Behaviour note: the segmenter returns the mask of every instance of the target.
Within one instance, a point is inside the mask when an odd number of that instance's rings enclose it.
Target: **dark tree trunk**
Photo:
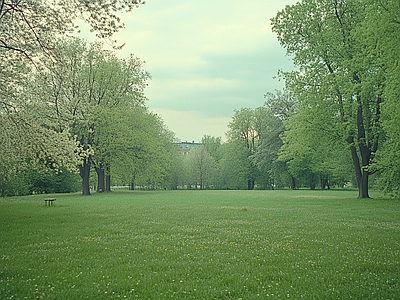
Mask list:
[[[329,176],[325,176],[327,177],[324,177],[324,180],[323,185],[324,183],[323,188],[323,189],[327,188],[328,190],[330,189]]]
[[[369,198],[369,191],[368,187],[369,179],[369,173],[367,171],[363,171],[362,181],[361,188],[359,191],[359,198]]]
[[[82,179],[82,195],[90,195],[90,188],[89,184],[90,170],[91,160],[89,156],[87,159],[86,157],[81,166],[79,166],[80,175]]]
[[[107,166],[106,168],[105,189],[106,192],[111,192],[111,179],[110,170],[110,166]]]
[[[129,189],[131,190],[135,190],[135,175],[134,175],[131,181]]]
[[[105,173],[104,169],[100,167],[98,168],[96,167],[95,169],[98,177],[98,181],[97,192],[104,192],[105,190]]]
[[[310,188],[311,190],[315,190],[316,187],[314,181],[314,173],[311,173],[310,182]]]
[[[356,148],[354,147],[356,146],[352,145],[350,147],[353,164],[354,169],[356,174],[356,179],[359,193],[358,197],[361,198],[362,192],[361,194],[362,186],[362,181],[363,175],[362,175],[360,163]],[[353,140],[352,136],[349,140],[353,141]]]
[[[362,168],[361,173],[362,177],[361,178],[361,185],[359,189],[359,198],[369,198],[368,187],[369,172],[365,168],[369,165],[371,157],[371,151],[367,145],[365,129],[363,121],[363,113],[361,105],[357,112],[357,123],[358,133],[359,151],[361,155]]]
[[[292,176],[291,179],[291,189],[294,190],[296,189],[296,182],[295,177]]]
[[[247,181],[248,185],[248,190],[253,190],[254,188],[254,180],[252,179],[248,179],[248,183]]]
[[[329,176],[325,176],[321,175],[321,189],[326,189],[324,188],[330,189],[329,180]]]
[[[357,139],[359,146],[359,150],[361,157],[361,165],[360,160],[356,148],[354,144],[354,137],[350,136],[347,141],[350,145],[351,154],[354,168],[355,169],[358,188],[358,198],[369,198],[368,184],[369,178],[369,172],[365,168],[369,165],[371,157],[371,150],[367,147],[366,143],[366,139],[365,130],[363,123],[362,108],[360,107],[357,112]]]
[[[106,176],[106,180],[105,191],[107,192],[111,192],[111,178],[109,174],[107,175]]]

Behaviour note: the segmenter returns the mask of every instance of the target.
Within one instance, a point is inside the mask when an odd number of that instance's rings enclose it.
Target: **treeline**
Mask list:
[[[319,188],[343,187],[349,184],[357,185],[352,167],[350,153],[346,149],[339,146],[326,151],[319,149],[305,149],[303,154],[290,152],[287,148],[285,134],[288,130],[289,120],[297,114],[298,103],[294,95],[286,91],[265,94],[266,100],[264,105],[255,109],[245,108],[235,111],[231,121],[228,126],[227,142],[223,143],[221,137],[204,136],[201,142],[202,146],[196,149],[191,150],[183,162],[186,169],[186,175],[180,183],[180,187],[187,188],[212,189],[250,189],[308,188],[312,189]],[[311,150],[314,156],[304,155]],[[317,145],[322,140],[315,141]]]
[[[174,137],[157,115],[150,112],[145,104],[146,99],[144,92],[149,75],[143,68],[143,62],[132,55],[126,59],[117,58],[114,51],[104,50],[99,42],[90,44],[76,38],[65,38],[56,44],[53,53],[56,63],[52,60],[43,60],[47,67],[40,72],[32,73],[25,81],[19,97],[25,100],[23,110],[18,111],[18,117],[25,113],[40,123],[39,128],[44,128],[50,133],[65,133],[69,147],[59,150],[60,144],[53,135],[39,137],[44,149],[43,153],[38,149],[31,148],[24,158],[16,156],[2,165],[4,179],[0,186],[0,193],[4,195],[50,192],[65,192],[76,191],[77,187],[76,182],[82,182],[81,187],[83,195],[90,195],[90,175],[94,170],[97,175],[96,187],[98,191],[110,191],[112,173],[119,181],[142,182],[153,185],[165,184],[167,175],[177,154],[173,145]],[[55,151],[63,151],[68,160],[59,162],[45,153],[51,148]],[[9,137],[10,142],[18,143],[19,136]],[[78,168],[80,179],[72,174]],[[71,141],[76,144],[71,147]],[[59,185],[53,184],[58,180]]]
[[[292,179],[291,188],[307,183],[310,188],[314,188],[319,184],[322,188],[354,181],[360,198],[368,198],[372,175],[376,175],[377,185],[389,195],[400,196],[400,51],[400,0],[390,1],[377,1],[371,0],[349,1],[304,0],[294,5],[288,6],[271,19],[273,31],[277,34],[278,40],[292,58],[296,68],[290,72],[280,71],[279,76],[285,81],[286,91],[268,98],[295,98],[295,105],[285,106],[284,101],[277,101],[279,107],[271,109],[274,105],[268,100],[266,106],[254,110],[244,109],[235,112],[228,135],[229,140],[223,153],[227,153],[230,146],[236,150],[219,161],[220,179],[225,183],[230,177],[224,172],[224,161],[235,161],[231,167],[236,167],[236,174],[243,174],[248,188],[269,182],[266,186],[280,185],[282,178]],[[289,113],[284,116],[280,115],[280,109]],[[223,188],[225,184],[217,183]],[[263,118],[272,120],[266,122]]]
[[[187,157],[180,156],[174,145],[176,141],[161,119],[147,109],[144,91],[150,76],[143,68],[143,61],[132,55],[124,59],[117,57],[114,50],[104,50],[101,43],[89,43],[69,36],[75,27],[73,21],[77,18],[85,19],[100,38],[110,38],[121,26],[115,13],[137,7],[142,1],[119,0],[112,3],[75,0],[68,3],[55,3],[51,7],[42,1],[24,2],[4,1],[0,8],[0,24],[5,30],[0,31],[0,105],[0,154],[0,194],[5,195],[62,191],[75,191],[78,181],[84,195],[90,194],[90,184],[95,185],[98,191],[110,191],[111,182],[136,186],[235,189],[273,188],[290,187],[328,188],[353,182],[360,198],[368,198],[371,175],[376,174],[377,185],[390,195],[400,196],[400,1],[303,0],[282,10],[272,20],[272,28],[281,44],[292,58],[296,68],[290,72],[279,71],[279,77],[285,81],[285,91],[267,94],[265,104],[255,109],[245,108],[236,111],[229,125],[226,144],[219,138],[204,136],[201,148],[190,151]]]
[[[169,174],[177,154],[173,146],[174,136],[166,127],[161,119],[147,108],[144,91],[150,76],[143,68],[143,62],[133,55],[123,59],[116,57],[116,51],[121,47],[110,37],[123,26],[117,14],[121,12],[129,12],[141,5],[143,1],[120,0],[108,2],[74,0],[67,3],[56,1],[50,5],[45,1],[12,1],[4,0],[0,6],[0,39],[0,102],[1,106],[0,117],[0,196],[21,195],[34,193],[71,192],[81,188],[83,195],[90,194],[91,175],[96,174],[96,185],[99,191],[109,191],[112,177],[120,181],[158,185],[167,183]],[[97,37],[106,41],[113,50],[105,50],[101,42],[91,43],[73,37],[73,32],[80,29],[75,23],[79,19],[87,22]]]
[[[370,176],[378,172],[381,176],[379,185],[385,192],[399,195],[400,171],[399,167],[400,97],[399,57],[400,51],[400,1],[377,1],[371,0],[351,1],[347,0],[335,1],[314,1],[304,0],[294,5],[288,6],[271,19],[273,28],[281,44],[293,58],[297,70],[290,72],[280,72],[287,88],[297,99],[296,113],[289,117],[283,139],[282,158],[292,163],[297,160],[299,164],[306,165],[314,172],[321,170],[337,169],[345,171],[343,164],[352,166],[358,189],[360,198],[369,197]]]

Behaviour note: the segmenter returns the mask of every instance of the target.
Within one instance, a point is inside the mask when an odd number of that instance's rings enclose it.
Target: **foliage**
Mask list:
[[[367,26],[360,28],[359,33],[366,41],[370,52],[374,53],[376,58],[383,67],[384,73],[384,85],[383,94],[385,101],[382,105],[382,124],[386,134],[384,147],[377,154],[377,167],[381,174],[380,187],[387,193],[399,197],[400,195],[400,125],[400,106],[399,102],[400,96],[400,63],[399,58],[400,36],[400,1],[368,1],[367,16],[368,14]]]
[[[81,0],[65,1],[28,1],[2,0],[0,4],[0,102],[1,106],[0,119],[0,125],[2,129],[0,133],[0,151],[3,155],[1,176],[11,176],[28,165],[33,166],[38,162],[45,160],[51,160],[57,167],[64,166],[71,170],[76,164],[75,152],[82,154],[84,149],[79,149],[67,130],[54,121],[54,115],[49,116],[46,99],[32,97],[30,79],[32,72],[36,74],[42,72],[46,66],[53,66],[56,61],[56,44],[60,37],[72,32],[74,28],[73,20],[82,19],[87,21],[99,37],[108,38],[122,26],[117,12],[130,11],[144,2],[127,0],[113,1],[86,1]],[[50,64],[45,62],[50,60]]]
[[[219,163],[219,168],[217,178],[219,179],[217,182],[217,186],[222,189],[248,189],[248,182],[250,174],[250,168],[251,168],[248,157],[249,155],[249,151],[246,145],[243,141],[234,141],[227,143],[223,144],[221,148],[221,159]]]
[[[257,174],[257,170],[250,158],[251,155],[254,154],[259,143],[261,130],[264,126],[263,119],[265,115],[264,113],[256,112],[250,108],[241,108],[240,110],[236,110],[228,126],[229,129],[227,133],[228,141],[234,145],[245,145],[248,150],[244,152],[239,149],[240,155],[246,152],[246,157],[242,157],[247,161],[243,163],[247,166],[248,173],[246,176],[248,190],[254,189]],[[225,161],[226,163],[229,159]]]
[[[57,171],[49,167],[44,171],[40,172],[32,168],[27,169],[7,178],[0,179],[0,196],[3,197],[18,196],[34,194],[51,193],[69,193],[78,191],[80,188],[80,180],[78,175],[70,172],[63,168]]]
[[[117,182],[124,184],[129,184],[133,190],[136,185],[153,186],[165,186],[168,182],[168,187],[173,186],[174,176],[178,176],[176,173],[179,168],[178,154],[173,144],[174,140],[174,134],[168,130],[163,121],[159,116],[150,112],[144,105],[133,109],[126,110],[117,108],[110,113],[99,118],[99,128],[101,129],[102,141],[98,146],[107,154],[105,162],[110,163],[111,171]],[[181,179],[174,179],[181,182]]]
[[[311,107],[307,105],[305,109],[308,113],[303,113],[303,104],[297,107],[299,113],[291,116],[286,122],[286,130],[282,137],[284,144],[280,150],[280,160],[287,161],[290,172],[296,179],[309,187],[314,188],[318,182],[320,177],[326,178],[328,187],[335,184],[341,186],[353,180],[352,162],[347,143],[339,134],[341,131],[337,121],[329,117],[330,112],[328,107],[322,105]]]
[[[80,187],[81,187],[79,175],[69,172],[64,169],[63,172],[48,171],[47,173],[40,173],[34,170],[27,171],[31,185],[30,190],[30,194],[35,193],[41,194],[42,193],[48,194],[51,193],[70,193],[79,191]]]
[[[232,119],[228,125],[229,130],[227,134],[229,141],[241,140],[245,142],[247,148],[249,149],[250,153],[254,152],[259,138],[259,134],[256,127],[256,119],[254,115],[254,111],[250,108],[242,108],[239,110],[235,110],[234,114]]]
[[[265,95],[266,101],[264,105],[256,109],[255,113],[259,115],[258,119],[263,120],[258,130],[260,139],[255,152],[251,157],[253,162],[264,176],[266,181],[265,188],[283,187],[290,186],[289,175],[287,169],[286,162],[278,159],[279,152],[283,144],[280,136],[283,134],[285,127],[283,122],[295,111],[296,102],[293,96],[287,90],[281,91],[277,90],[275,94],[270,92]]]
[[[359,190],[359,198],[368,197],[368,178],[371,172],[368,168],[372,162],[382,135],[380,106],[383,100],[382,95],[382,64],[377,58],[376,53],[369,51],[364,38],[357,34],[360,27],[365,26],[366,17],[365,13],[366,1],[323,1],[304,0],[294,5],[287,6],[272,19],[273,31],[277,33],[278,39],[281,44],[293,58],[294,63],[299,69],[292,72],[282,73],[288,88],[294,93],[301,104],[298,113],[306,120],[310,120],[312,131],[322,130],[319,126],[322,122],[312,123],[317,111],[327,124],[333,124],[333,129],[338,132],[331,137],[340,143],[347,142],[349,147]]]
[[[214,158],[210,155],[204,146],[203,146],[196,149],[192,149],[187,156],[186,161],[189,169],[190,177],[191,181],[197,189],[197,185],[199,185],[201,189],[205,188],[212,183],[212,181],[216,167],[216,163]]]
[[[222,142],[222,138],[220,137],[216,137],[208,135],[204,135],[202,138],[201,143],[213,159],[214,157],[215,162],[218,163],[221,158],[220,147],[221,149]]]
[[[182,187],[187,184],[191,184],[189,178],[190,178],[188,166],[185,162],[185,157],[179,153],[176,149],[172,149],[171,153],[171,164],[168,170],[164,179],[163,185],[169,189],[177,191],[178,187]]]
[[[31,185],[27,177],[27,173],[25,172],[19,172],[7,177],[1,177],[0,175],[0,197],[21,196],[30,194]]]
[[[81,161],[79,168],[82,179],[83,194],[90,194],[89,187],[89,176],[92,163],[98,170],[102,170],[110,164],[107,158],[111,158],[113,132],[108,129],[104,128],[106,120],[111,124],[113,116],[119,110],[130,110],[143,105],[145,100],[144,91],[149,74],[142,67],[144,63],[132,55],[126,59],[118,59],[114,52],[103,50],[101,43],[93,43],[88,45],[85,41],[76,38],[60,41],[56,53],[58,63],[53,66],[51,61],[47,72],[39,73],[36,79],[38,89],[35,94],[44,99],[50,108],[49,118],[54,118],[58,123],[60,127],[69,126],[69,130],[79,141]],[[113,125],[114,132],[120,130]]]
[[[268,298],[321,299],[354,298],[399,299],[399,254],[400,202],[384,199],[372,190],[371,195],[381,200],[356,200],[353,191],[284,191],[159,191],[147,192],[125,191],[102,194],[97,193],[85,198],[79,195],[54,195],[57,199],[52,207],[45,207],[41,195],[0,200],[0,230],[2,234],[0,269],[0,292],[2,298],[93,299],[127,298],[150,299],[168,298],[225,299],[264,299]]]
[[[50,55],[53,49],[56,38],[74,30],[74,21],[77,19],[83,19],[89,24],[98,37],[105,38],[110,37],[123,26],[120,19],[115,13],[126,11],[129,12],[145,2],[140,0],[97,1],[91,0],[87,1],[81,0],[63,1],[59,0],[53,1],[46,1],[40,0],[34,1],[22,0],[24,1],[4,0],[0,2],[0,22],[2,30],[0,30],[0,48],[7,57],[18,55],[29,60],[36,64],[35,56]]]

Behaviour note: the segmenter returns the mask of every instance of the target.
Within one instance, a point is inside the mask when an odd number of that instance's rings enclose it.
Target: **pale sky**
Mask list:
[[[271,32],[270,18],[275,16],[278,10],[282,10],[285,6],[295,4],[297,0],[253,0],[249,1],[235,0],[205,0],[201,1],[187,0],[149,0],[133,12],[121,14],[121,18],[126,27],[113,36],[120,44],[125,43],[124,48],[118,52],[118,57],[127,57],[131,52],[146,62],[145,67],[152,77],[145,93],[149,100],[147,104],[152,111],[160,115],[169,129],[175,133],[177,138],[183,141],[200,141],[203,135],[221,136],[225,141],[225,134],[228,130],[227,126],[235,110],[244,107],[255,108],[264,104],[264,94],[283,88],[284,83],[273,78],[279,69],[291,70],[293,65],[278,42],[275,34]],[[78,36],[87,37],[87,33],[83,33]]]

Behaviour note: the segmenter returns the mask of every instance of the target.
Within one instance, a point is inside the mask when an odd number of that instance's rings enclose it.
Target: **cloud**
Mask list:
[[[214,118],[205,116],[197,111],[183,111],[163,109],[156,109],[154,112],[161,116],[168,128],[176,134],[176,137],[183,141],[191,141],[200,142],[202,138],[205,134],[215,136],[220,136],[225,141],[225,134],[229,128],[227,126],[231,118],[227,117],[216,117]]]
[[[182,0],[149,0],[146,4],[131,13],[122,15],[122,20],[127,26],[114,36],[121,43],[127,44],[119,53],[119,57],[126,57],[132,52],[146,62],[145,67],[151,74],[152,78],[146,92],[150,109],[165,117],[165,122],[181,139],[199,140],[203,135],[217,133],[220,137],[226,131],[226,127],[235,109],[261,106],[264,102],[263,94],[283,88],[283,83],[273,78],[280,69],[290,70],[292,65],[271,29],[270,20],[284,5],[281,1],[269,0],[256,0],[244,2],[237,0],[202,1]],[[294,4],[297,0],[286,0],[287,4]]]

